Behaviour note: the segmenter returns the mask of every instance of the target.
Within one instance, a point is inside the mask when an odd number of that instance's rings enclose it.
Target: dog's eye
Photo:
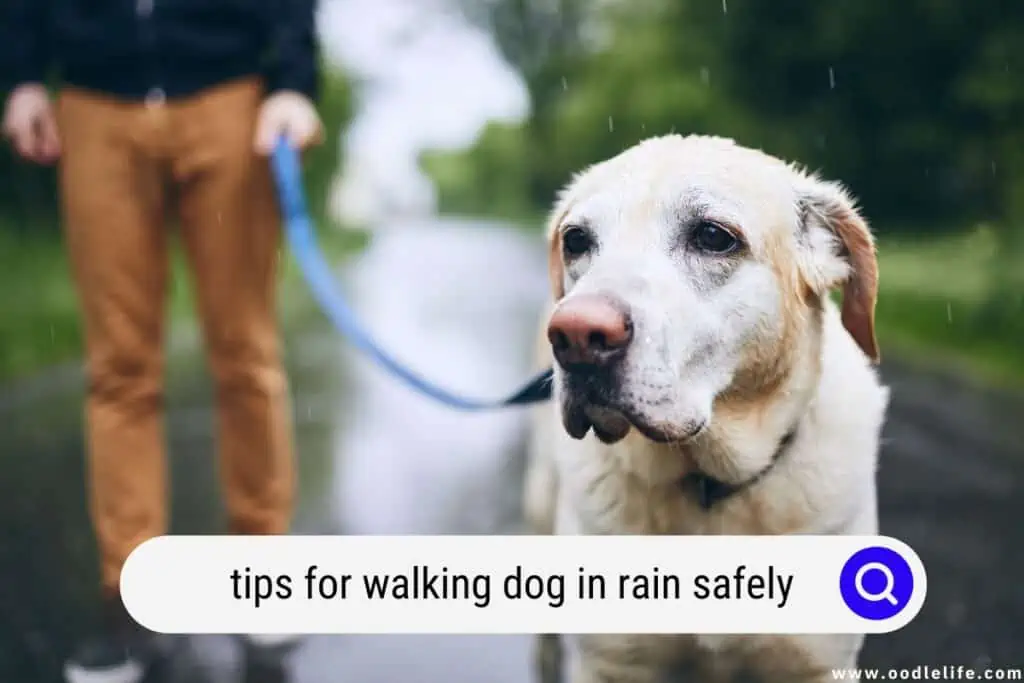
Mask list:
[[[701,221],[694,229],[692,235],[693,244],[702,251],[714,254],[726,254],[735,251],[740,245],[739,240],[729,231],[720,225],[707,221]]]
[[[578,227],[570,227],[562,234],[563,253],[568,258],[575,258],[583,255],[589,251],[593,246],[593,240],[591,236],[585,229]]]

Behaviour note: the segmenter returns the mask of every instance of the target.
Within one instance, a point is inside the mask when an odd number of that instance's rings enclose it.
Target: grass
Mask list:
[[[879,247],[880,290],[876,316],[880,343],[901,357],[931,365],[941,365],[991,384],[1019,388],[1024,387],[1024,279],[1003,283],[999,290],[993,288],[992,269],[997,257],[998,244],[992,232],[983,227],[968,233],[937,239],[889,239],[881,241]],[[1024,262],[1015,267],[1018,274],[1024,277]]]
[[[10,379],[76,356],[81,347],[76,298],[70,280],[66,255],[52,233],[14,234],[6,230],[0,230],[0,252],[3,256],[0,273],[0,379]]]
[[[0,322],[0,383],[28,376],[48,367],[77,359],[82,354],[82,338],[77,299],[71,279],[66,250],[53,231],[18,236],[0,229]],[[168,291],[169,343],[172,349],[198,341],[198,326],[195,319],[191,286],[185,262],[179,250],[175,248],[172,260],[172,272]],[[306,295],[296,263],[282,253],[282,271],[279,285],[281,318],[286,325],[291,318],[307,313],[312,302]],[[336,259],[361,247],[367,238],[359,231],[321,229],[319,236],[321,245],[330,258]]]

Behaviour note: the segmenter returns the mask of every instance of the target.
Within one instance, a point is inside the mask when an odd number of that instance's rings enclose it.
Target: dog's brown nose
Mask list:
[[[549,322],[548,335],[557,362],[565,369],[584,367],[605,367],[619,360],[624,356],[632,337],[633,328],[624,305],[608,297],[595,294],[571,296],[558,305]]]

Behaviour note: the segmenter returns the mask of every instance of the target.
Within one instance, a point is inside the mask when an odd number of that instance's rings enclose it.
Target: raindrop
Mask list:
[[[946,305],[947,313],[947,319],[948,323],[952,324],[952,314],[951,303],[947,302],[947,307]]]
[[[723,14],[727,14],[728,12],[727,4],[727,0],[722,0],[722,8]]]
[[[561,79],[561,82],[563,90],[566,91],[568,90],[568,86],[566,77],[564,75]]]
[[[51,324],[49,328],[51,341],[51,344],[55,344],[55,329],[53,325]]]
[[[610,132],[614,131],[614,125],[612,116],[608,116],[608,127]]]
[[[706,86],[710,84],[710,71],[708,67],[702,65],[700,72],[700,76],[702,83]]]
[[[828,70],[829,76],[830,89],[835,89],[835,76],[833,67],[830,66]]]
[[[991,172],[993,176],[996,174],[996,163],[993,159],[990,163],[991,167]]]
[[[223,223],[223,213],[220,211],[218,211],[217,216],[218,223],[221,224]]]

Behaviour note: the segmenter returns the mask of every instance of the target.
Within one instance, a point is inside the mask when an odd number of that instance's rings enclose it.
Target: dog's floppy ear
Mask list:
[[[840,184],[806,177],[798,190],[798,208],[800,219],[800,240],[804,248],[800,266],[802,276],[808,286],[818,295],[825,295],[836,286],[843,285],[842,319],[843,325],[864,353],[876,364],[880,358],[874,327],[875,308],[878,289],[878,271],[874,240],[866,222],[857,209],[854,201]]]
[[[549,232],[548,272],[551,285],[553,298],[556,302],[563,298],[565,293],[564,282],[564,265],[562,259],[562,244],[561,231],[556,227]]]
[[[562,255],[562,240],[561,223],[567,212],[567,207],[559,206],[552,213],[547,228],[547,233],[549,249],[548,254],[548,269],[553,298],[557,302],[565,296],[565,273]]]

